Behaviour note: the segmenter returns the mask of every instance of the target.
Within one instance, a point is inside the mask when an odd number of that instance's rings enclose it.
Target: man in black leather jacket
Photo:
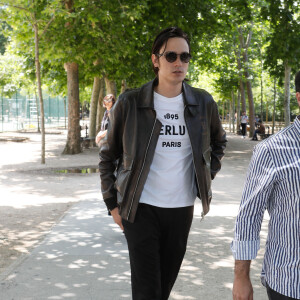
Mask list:
[[[203,216],[208,212],[211,199],[211,181],[222,166],[220,162],[223,156],[226,144],[226,135],[221,125],[216,103],[210,94],[203,90],[193,88],[184,82],[190,58],[190,44],[187,36],[180,28],[172,27],[164,30],[155,39],[152,50],[152,61],[156,79],[137,89],[128,91],[121,95],[111,111],[108,132],[100,148],[100,160],[99,165],[103,198],[114,220],[124,232],[128,243],[131,271],[133,300],[167,300],[178,274],[185,253],[188,236],[193,217],[194,200],[197,196],[202,200]]]

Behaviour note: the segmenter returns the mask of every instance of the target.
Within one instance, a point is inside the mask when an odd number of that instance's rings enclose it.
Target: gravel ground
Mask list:
[[[40,134],[34,133],[0,133],[0,140],[0,214],[0,274],[15,262],[20,256],[25,255],[35,246],[36,246],[74,203],[91,196],[100,198],[98,173],[86,174],[69,173],[69,174],[58,173],[57,170],[73,168],[96,167],[98,162],[98,148],[84,149],[83,153],[76,155],[61,155],[66,141],[66,131],[55,131],[46,135],[46,164],[40,164]]]

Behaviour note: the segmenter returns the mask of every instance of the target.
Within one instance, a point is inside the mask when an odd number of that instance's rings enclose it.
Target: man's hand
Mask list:
[[[122,231],[124,231],[124,228],[122,224],[122,219],[120,215],[119,214],[118,208],[117,207],[112,210],[110,212],[113,218],[115,223],[118,224]]]
[[[233,285],[233,300],[253,300],[253,290],[251,282],[249,276],[248,278],[244,277],[240,278],[235,277]]]
[[[107,133],[107,130],[103,130],[105,131],[100,131],[97,135],[95,140],[97,144],[99,143],[101,139],[105,137]]]
[[[243,261],[239,260],[235,260],[235,273],[233,287],[233,300],[253,300],[253,290],[250,278],[250,267],[251,261],[249,260]]]

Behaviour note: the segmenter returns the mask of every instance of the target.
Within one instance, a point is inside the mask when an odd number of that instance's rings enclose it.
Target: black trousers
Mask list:
[[[123,220],[124,231],[128,245],[131,269],[132,292],[133,300],[167,300],[177,277],[183,259],[185,254],[188,236],[193,217],[194,206],[178,208],[161,208],[145,204],[139,204],[134,224]]]
[[[246,128],[247,124],[245,123],[241,123],[242,131],[242,136],[246,136]]]
[[[253,139],[252,137],[253,140],[257,140],[257,133],[259,133],[259,130],[256,129],[253,135]]]
[[[280,294],[273,290],[267,285],[267,292],[269,300],[295,300],[297,299],[293,298]]]

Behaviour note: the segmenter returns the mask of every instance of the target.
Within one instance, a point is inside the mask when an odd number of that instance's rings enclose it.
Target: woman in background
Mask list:
[[[245,111],[243,111],[242,113],[242,117],[241,115],[240,120],[242,128],[242,138],[244,138],[245,140],[247,127],[248,120],[248,116],[247,116]]]
[[[101,123],[101,127],[99,132],[97,135],[95,140],[97,144],[106,136],[109,119],[109,112],[116,101],[114,96],[113,94],[109,94],[105,96],[103,100],[103,107],[107,108],[106,109]]]

